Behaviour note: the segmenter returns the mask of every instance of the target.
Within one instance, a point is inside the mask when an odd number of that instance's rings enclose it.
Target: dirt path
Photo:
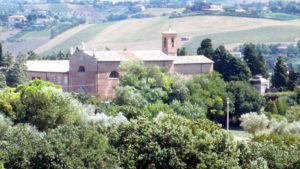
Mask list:
[[[37,49],[35,51],[36,53],[40,54],[47,51],[64,42],[64,41],[68,39],[82,30],[83,30],[91,26],[93,26],[93,24],[83,24],[85,25],[80,25],[76,27],[66,31],[67,32],[64,32],[53,39],[52,39],[48,42]]]

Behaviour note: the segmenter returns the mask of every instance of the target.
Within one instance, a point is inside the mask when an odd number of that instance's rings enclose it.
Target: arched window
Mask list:
[[[112,71],[109,76],[109,78],[119,78],[119,73],[116,71]]]
[[[78,72],[85,72],[85,70],[84,66],[80,66]]]

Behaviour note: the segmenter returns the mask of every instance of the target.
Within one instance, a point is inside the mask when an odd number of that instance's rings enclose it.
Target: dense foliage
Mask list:
[[[245,118],[250,111],[260,111],[264,104],[264,98],[246,82],[237,81],[225,82],[219,73],[213,72],[187,79],[179,75],[171,76],[166,69],[151,65],[146,65],[142,62],[123,62],[119,69],[128,72],[120,77],[120,84],[116,86],[116,96],[111,104],[102,103],[100,97],[80,94],[63,93],[60,87],[49,82],[45,82],[37,79],[26,84],[19,85],[15,88],[6,88],[0,91],[0,160],[5,168],[250,168],[295,168],[299,162],[299,138],[295,135],[300,133],[300,126],[299,122],[273,121],[265,123],[267,116],[263,119],[255,118]],[[248,127],[250,132],[260,130],[270,124],[273,134],[277,132],[278,136],[255,136],[249,143],[236,141],[232,135],[222,129],[216,122],[225,124],[226,98],[230,99],[230,113],[231,124],[238,124],[241,116],[242,126]],[[299,92],[287,95],[270,96],[266,97],[280,107],[281,103],[297,103]],[[290,117],[289,121],[300,117],[295,115]],[[285,114],[293,115],[289,111],[285,109]],[[280,164],[279,156],[285,156]],[[275,150],[280,150],[275,154]]]

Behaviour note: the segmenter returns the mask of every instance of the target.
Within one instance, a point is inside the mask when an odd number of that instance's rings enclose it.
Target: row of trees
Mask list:
[[[245,47],[243,53],[244,57],[243,61],[242,59],[233,57],[221,44],[218,48],[214,50],[211,39],[204,39],[201,43],[199,48],[197,50],[197,55],[204,55],[209,58],[213,60],[215,63],[214,67],[217,72],[221,73],[225,81],[249,81],[250,78],[255,75],[261,75],[266,78],[269,76],[268,70],[266,64],[264,57],[261,51],[257,52],[253,44],[247,44]]]

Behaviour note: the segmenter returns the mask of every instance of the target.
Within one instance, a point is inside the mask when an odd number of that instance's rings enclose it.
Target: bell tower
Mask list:
[[[171,29],[170,27],[169,30],[164,32],[162,32],[162,52],[168,55],[173,56],[177,56],[177,32],[172,30]]]

